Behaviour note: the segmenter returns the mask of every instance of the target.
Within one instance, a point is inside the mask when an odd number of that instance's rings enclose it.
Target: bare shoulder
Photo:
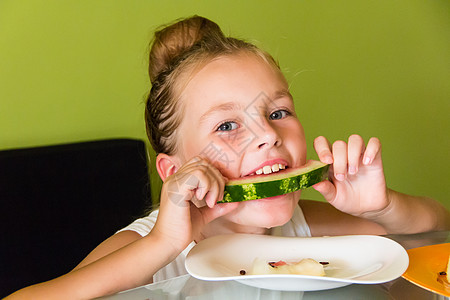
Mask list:
[[[362,234],[368,234],[381,235],[386,233],[385,229],[380,225],[371,221],[344,213],[340,211],[328,203],[322,201],[304,200],[300,200],[299,204],[302,210],[306,220],[310,228],[312,236],[322,236],[326,235],[331,236],[339,235]]]

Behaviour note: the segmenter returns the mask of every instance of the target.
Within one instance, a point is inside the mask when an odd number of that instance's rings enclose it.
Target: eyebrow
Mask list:
[[[230,102],[232,101],[224,103],[212,107],[207,111],[200,117],[199,123],[202,123],[213,113],[219,112],[234,111],[238,110],[242,108],[242,106],[234,102]]]
[[[200,118],[199,122],[200,124],[204,122],[211,114],[218,112],[234,111],[243,109],[242,105],[239,104],[235,102],[230,101],[230,102],[223,103],[219,105],[214,106],[207,110]],[[293,101],[293,98],[291,94],[286,88],[286,90],[282,89],[284,90],[279,90],[274,93],[270,98],[271,101],[275,101],[275,100],[286,97]]]
[[[287,97],[293,100],[293,97],[289,90],[285,89],[287,90],[279,90],[274,93],[274,95],[272,95],[271,100],[275,100],[280,98]]]

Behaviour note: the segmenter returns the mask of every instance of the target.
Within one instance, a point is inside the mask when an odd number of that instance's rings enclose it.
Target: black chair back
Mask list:
[[[145,145],[143,141],[127,139],[114,139],[43,147],[0,151],[0,298],[22,287],[54,278],[70,271],[92,250],[105,239],[140,216],[151,208],[150,189]]]

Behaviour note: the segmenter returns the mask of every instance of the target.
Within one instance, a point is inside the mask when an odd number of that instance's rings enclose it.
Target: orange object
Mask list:
[[[440,275],[441,272],[446,272],[450,253],[450,243],[443,244],[440,244],[416,248],[407,250],[409,257],[409,265],[402,277],[411,282],[425,289],[445,296],[450,297],[450,286],[446,275]]]

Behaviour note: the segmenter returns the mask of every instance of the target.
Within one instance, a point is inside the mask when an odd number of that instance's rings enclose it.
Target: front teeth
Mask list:
[[[263,169],[263,173],[266,174],[270,174],[272,171],[270,166],[264,166]]]
[[[285,169],[285,165],[281,164],[275,164],[271,166],[265,166],[262,168],[257,170],[256,173],[257,175],[266,174],[270,174],[274,172],[279,172],[277,171]]]
[[[274,164],[273,166],[272,164],[271,171],[274,172],[278,172],[280,168],[279,169],[279,164]]]

